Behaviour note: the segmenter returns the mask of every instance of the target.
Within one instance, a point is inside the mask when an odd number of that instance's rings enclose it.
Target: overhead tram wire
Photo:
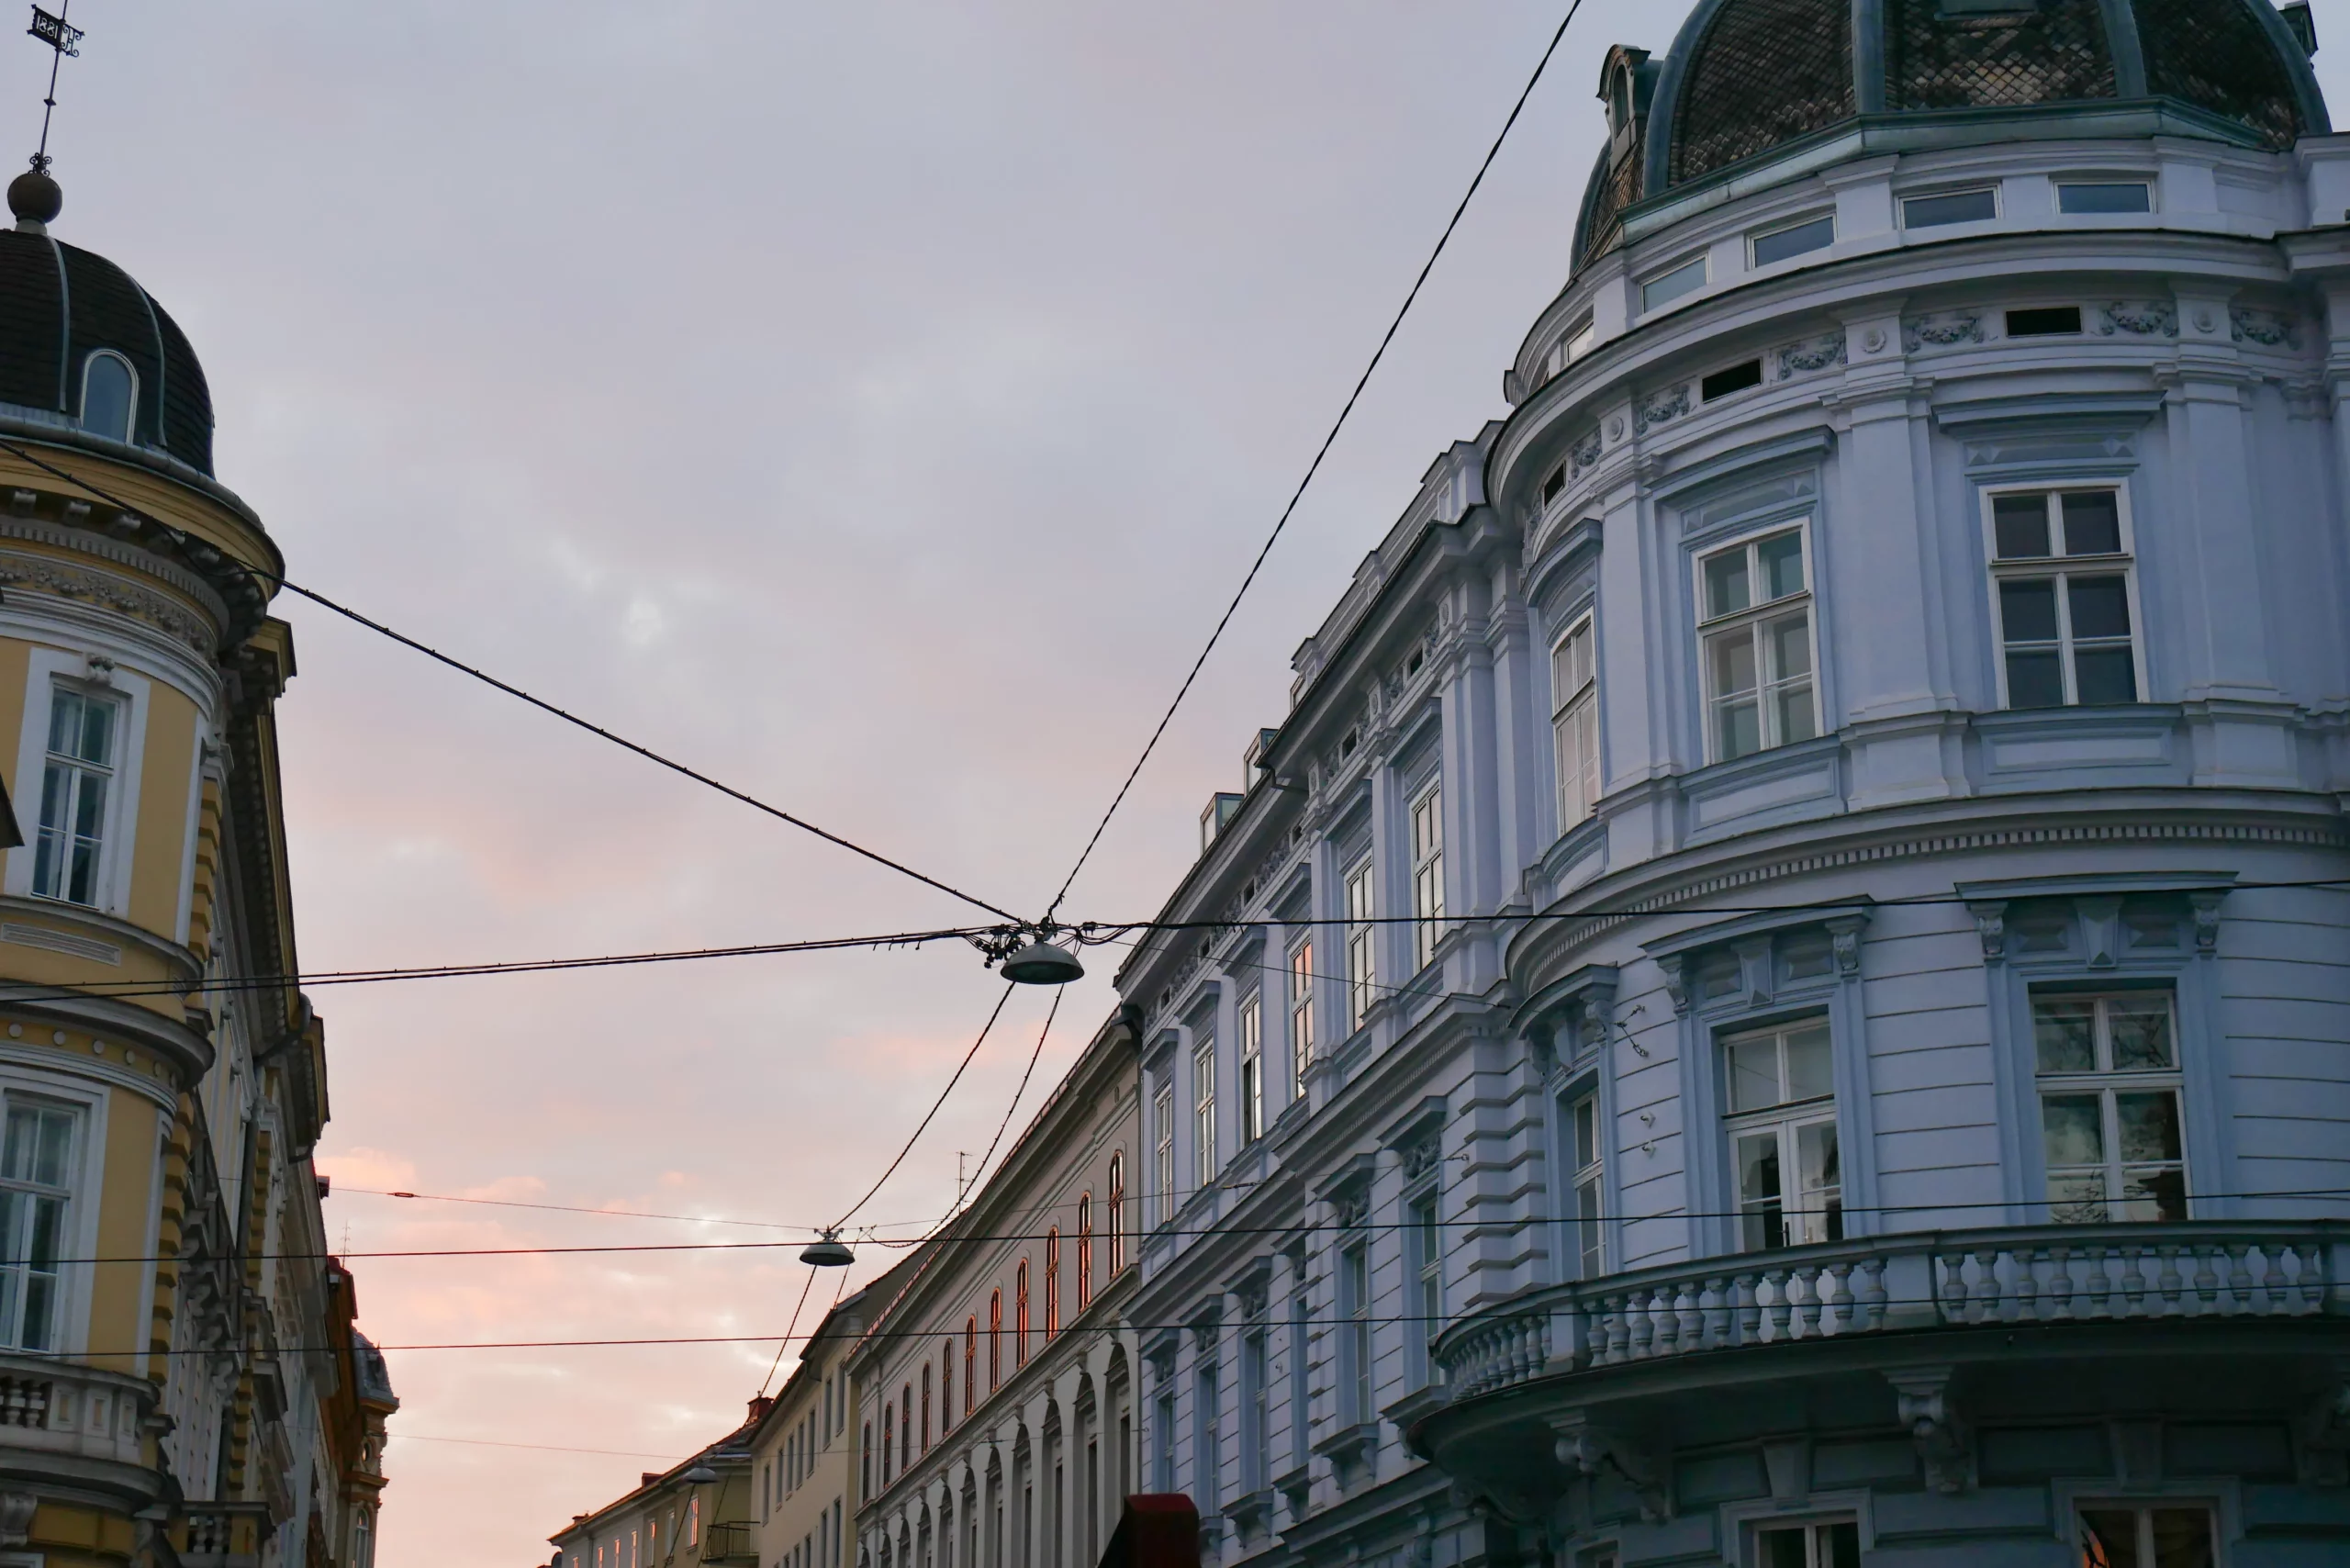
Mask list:
[[[280,574],[229,556],[239,567],[364,627],[588,733],[829,843],[1018,925],[1020,917],[994,903],[970,894],[762,800],[462,661]],[[0,449],[121,510],[158,528],[179,543],[190,543],[191,535],[106,491],[83,476],[45,460],[14,442],[0,439]]]
[[[1236,591],[1054,898],[1044,917],[1049,924],[1192,686],[1312,483],[1416,301],[1560,45],[1583,0],[1572,0],[1455,208],[1334,421]]]
[[[1015,983],[1008,981],[973,1044],[928,1111],[883,1172],[829,1230],[845,1228],[857,1212],[874,1196],[901,1165],[923,1132],[927,1129],[989,1036],[1016,987]],[[1055,993],[1056,1010],[1059,992]]]
[[[923,1237],[901,1239],[876,1239],[879,1245],[900,1249],[922,1245],[933,1239],[957,1216],[968,1193],[978,1189],[984,1177],[989,1161],[992,1158],[1024,1095],[1057,1015],[1059,1002],[1066,990],[1057,988],[1035,1045],[1012,1102],[970,1178],[969,1185],[961,1191],[947,1216]]]

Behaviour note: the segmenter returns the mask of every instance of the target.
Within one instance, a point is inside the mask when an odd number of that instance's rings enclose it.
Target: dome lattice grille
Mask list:
[[[2292,84],[2267,32],[2242,3],[2212,4],[2210,0],[2137,0],[2137,13],[2150,90],[2207,106],[2253,129],[2273,148],[2289,148],[2303,129]]]
[[[2022,106],[2117,96],[2116,71],[2097,0],[2054,0],[2009,15],[1953,16],[1945,12],[1941,0],[1886,0],[1887,107],[1907,110]]]
[[[1743,0],[1718,11],[1680,97],[1670,172],[1671,184],[1684,182],[1849,118],[1855,113],[1850,10],[1847,6],[1821,6],[1815,0]]]

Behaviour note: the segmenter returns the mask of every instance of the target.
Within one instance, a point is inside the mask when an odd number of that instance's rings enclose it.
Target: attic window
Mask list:
[[[1701,380],[1701,399],[1708,402],[1760,385],[1762,380],[1762,364],[1759,358],[1728,367],[1706,376]]]
[[[1257,882],[1252,879],[1244,885],[1242,891],[1242,899],[1244,902],[1253,902],[1257,891]]]
[[[1407,659],[1405,672],[1407,678],[1416,676],[1425,665],[1425,652],[1423,648],[1416,647]]]
[[[136,377],[127,359],[109,351],[97,351],[85,359],[80,426],[87,431],[118,442],[129,442],[136,394]]]
[[[1351,756],[1360,743],[1360,731],[1351,728],[1343,737],[1339,745],[1339,755],[1342,759]]]
[[[2006,330],[2009,338],[2080,334],[2083,330],[2082,311],[2078,306],[2011,309],[2006,312]]]
[[[1543,480],[1540,488],[1541,499],[1546,506],[1555,499],[1565,488],[1566,476],[1564,465],[1553,469]]]

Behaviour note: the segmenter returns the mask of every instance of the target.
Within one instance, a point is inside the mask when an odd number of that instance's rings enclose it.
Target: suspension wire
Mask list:
[[[901,1165],[924,1130],[928,1127],[989,1036],[1017,984],[1007,981],[979,1033],[940,1093],[879,1178],[847,1210],[831,1229],[845,1228],[859,1209],[875,1195]],[[1058,1005],[1058,992],[1057,989],[1055,1001]]]
[[[1493,142],[1330,428],[1236,591],[1058,891],[1044,918],[1049,924],[1175,715],[1289,522],[1412,308],[1563,39],[1583,0],[1572,0]]]
[[[462,661],[320,593],[266,568],[229,556],[241,568],[398,644],[602,739],[847,851],[1017,924],[1019,915],[823,828]],[[0,439],[0,449],[121,510],[155,526],[182,546],[196,543],[188,533],[117,498],[82,476],[46,461],[15,442]]]

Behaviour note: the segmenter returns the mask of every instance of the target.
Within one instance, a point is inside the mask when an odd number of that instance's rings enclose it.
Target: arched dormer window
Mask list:
[[[127,359],[112,351],[99,350],[89,354],[84,361],[80,426],[91,433],[127,442],[130,438],[137,387],[136,374]]]

